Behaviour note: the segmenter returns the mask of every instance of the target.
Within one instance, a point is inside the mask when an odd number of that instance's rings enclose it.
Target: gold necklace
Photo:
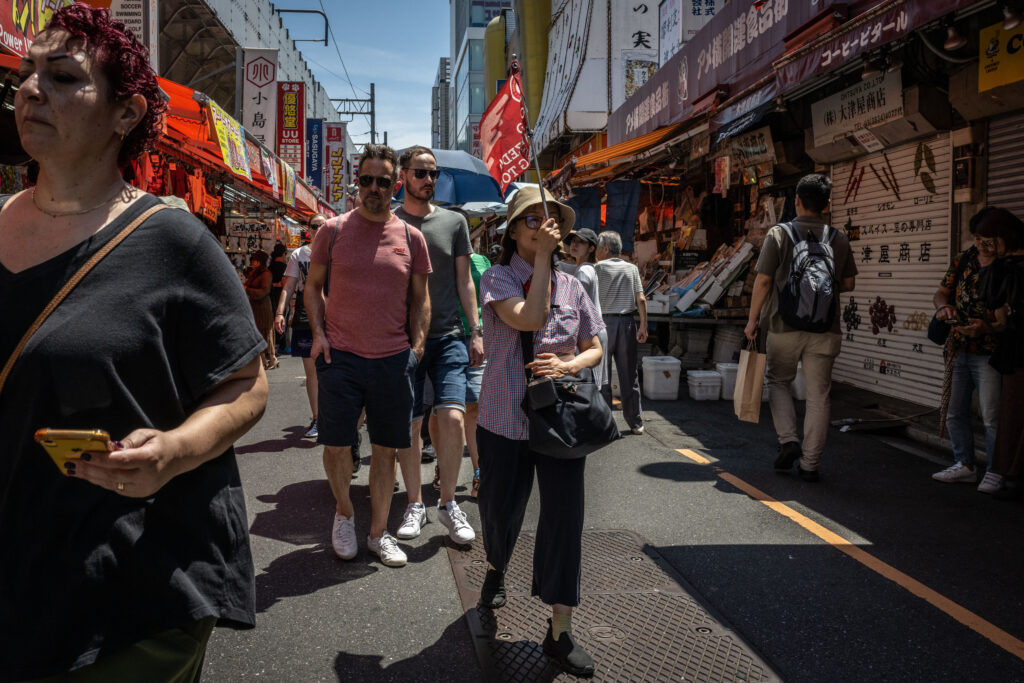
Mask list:
[[[51,212],[44,209],[37,203],[35,193],[36,188],[33,187],[31,193],[31,200],[36,209],[45,214],[53,218],[77,215],[82,215],[96,210],[107,204],[117,197],[128,184],[123,181],[114,194],[93,207],[74,211],[60,212]]]

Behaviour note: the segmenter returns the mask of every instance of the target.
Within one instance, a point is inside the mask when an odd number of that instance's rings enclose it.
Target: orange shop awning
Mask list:
[[[612,163],[618,163],[628,161],[638,154],[656,145],[684,128],[689,122],[684,122],[657,129],[651,132],[577,158],[575,164],[576,173]]]

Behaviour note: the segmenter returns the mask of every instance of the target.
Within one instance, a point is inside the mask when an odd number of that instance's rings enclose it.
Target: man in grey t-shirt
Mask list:
[[[438,517],[455,543],[466,544],[475,540],[475,534],[454,499],[463,453],[467,368],[483,362],[483,341],[470,265],[471,247],[467,223],[462,215],[430,204],[438,174],[436,160],[428,147],[407,148],[399,158],[400,176],[405,192],[404,204],[394,213],[402,220],[421,231],[426,240],[432,268],[428,286],[431,313],[425,352],[417,370],[414,397],[411,448],[399,450],[399,458],[408,496],[408,503],[402,524],[396,534],[399,539],[414,539],[427,521],[421,490],[420,428],[424,413],[423,400],[425,379],[429,376],[434,393],[433,411],[437,418],[436,449],[440,483]],[[465,337],[459,309],[460,301],[471,330],[469,340]]]

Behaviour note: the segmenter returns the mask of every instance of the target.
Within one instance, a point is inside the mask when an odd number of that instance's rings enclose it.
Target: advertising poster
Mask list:
[[[1008,31],[1003,28],[1003,21],[980,30],[979,35],[979,93],[1000,86],[1016,82],[1024,79],[1024,25],[1020,25]]]
[[[278,98],[276,86],[278,51],[274,49],[259,49],[245,48],[243,52],[244,68],[242,110],[241,122],[245,129],[263,144],[271,148],[276,143],[277,109]]]
[[[268,183],[272,186],[275,198],[279,198],[281,194],[279,171],[279,166],[270,154],[270,153],[260,148],[260,156],[261,170],[263,174],[267,179]]]
[[[305,159],[304,149],[305,143],[305,84],[301,82],[278,82],[277,155],[295,171],[302,175]]]
[[[305,176],[306,180],[312,185],[318,188],[323,188],[323,169],[324,165],[323,130],[324,123],[323,119],[308,118],[306,122]]]
[[[0,0],[0,46],[18,56],[24,56],[35,38],[44,28],[54,10],[62,6],[73,4],[72,0]],[[102,2],[95,5],[104,6]]]
[[[349,181],[346,172],[345,146],[347,131],[347,126],[343,123],[324,123],[324,150],[326,165],[324,172],[324,185],[322,186],[327,202],[336,206],[341,206],[344,200],[346,187]]]
[[[286,205],[295,206],[295,185],[296,185],[294,168],[290,164],[286,163],[282,160],[279,160],[280,169],[279,173],[280,177],[281,199]]]
[[[220,147],[225,164],[235,173],[248,179],[252,180],[243,130],[238,122],[236,121],[211,99],[209,103],[209,107],[213,121],[217,139]]]

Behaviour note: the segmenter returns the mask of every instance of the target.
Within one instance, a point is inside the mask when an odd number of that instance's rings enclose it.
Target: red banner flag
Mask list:
[[[528,127],[522,100],[523,96],[518,64],[514,62],[511,75],[483,114],[480,123],[480,141],[483,160],[504,194],[510,184],[530,167],[530,144],[526,134]]]

